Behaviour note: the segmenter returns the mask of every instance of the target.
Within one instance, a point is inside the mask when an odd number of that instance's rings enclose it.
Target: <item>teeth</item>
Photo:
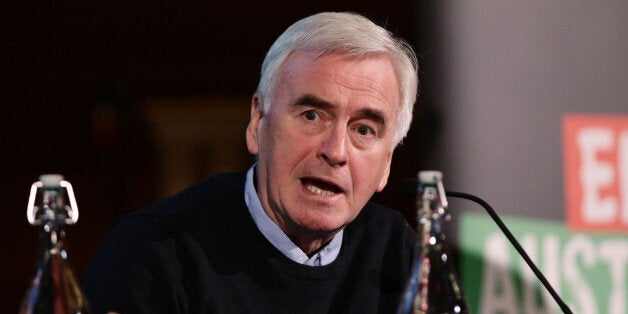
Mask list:
[[[328,196],[336,194],[333,191],[323,190],[315,186],[311,185],[307,185],[306,188],[310,191],[318,195],[323,195]]]

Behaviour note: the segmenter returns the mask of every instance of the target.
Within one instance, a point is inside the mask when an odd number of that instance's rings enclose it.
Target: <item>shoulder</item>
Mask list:
[[[231,201],[235,198],[242,199],[244,194],[244,186],[246,178],[244,174],[226,173],[211,176],[196,184],[189,187],[184,190],[140,210],[132,214],[135,215],[151,215],[168,214],[183,209],[192,208],[205,205],[209,203],[216,204],[220,204]]]
[[[418,238],[417,234],[410,226],[401,213],[373,203],[368,203],[355,220],[346,227],[343,240],[343,257],[347,260],[351,260],[352,273],[358,273],[362,276],[376,280],[380,296],[380,307],[395,308],[402,290],[409,275]],[[359,277],[354,280],[361,280]]]
[[[97,253],[104,254],[134,254],[146,250],[149,243],[153,245],[179,239],[183,236],[187,236],[196,230],[212,229],[212,225],[218,222],[231,220],[230,217],[242,211],[241,209],[246,207],[244,200],[244,188],[245,176],[241,174],[218,174],[210,177],[184,190],[165,199],[131,213],[116,222],[102,242]]]
[[[399,212],[377,204],[369,202],[354,221],[348,225],[345,230],[352,243],[362,246],[364,243],[368,243],[368,247],[372,254],[376,252],[385,252],[390,253],[391,250],[400,254],[405,258],[409,256],[413,250],[418,238],[416,231],[409,224],[405,217]]]
[[[147,301],[155,287],[167,289],[181,285],[183,274],[193,267],[189,263],[198,263],[198,257],[202,256],[206,238],[213,239],[210,233],[230,221],[237,221],[246,212],[244,198],[244,174],[222,174],[210,177],[168,198],[129,214],[116,223],[101,243],[93,256],[85,277],[85,288],[89,298],[96,304],[96,312],[108,310],[100,306],[120,305],[120,309],[137,309],[153,301]]]
[[[116,223],[114,229],[122,227],[128,224],[133,224],[140,220],[142,224],[149,223],[157,223],[160,221],[166,221],[169,225],[194,217],[200,214],[212,212],[214,208],[219,208],[229,206],[240,206],[244,205],[244,186],[246,178],[244,174],[226,173],[211,176],[198,183],[187,188],[175,194],[129,214]]]
[[[368,243],[369,250],[387,250],[394,248],[395,250],[404,251],[412,250],[417,239],[417,234],[414,229],[408,223],[404,216],[399,212],[377,204],[369,202],[363,209],[356,219],[345,228],[345,234],[349,237],[349,241],[359,245],[360,242]]]
[[[241,174],[220,174],[211,176],[196,184],[182,191],[148,206],[130,213],[115,223],[102,243],[117,243],[122,246],[128,246],[141,245],[143,242],[173,234],[186,229],[201,222],[216,220],[214,219],[207,219],[213,215],[224,215],[226,208],[237,208],[245,206],[244,199],[244,190],[245,176]]]

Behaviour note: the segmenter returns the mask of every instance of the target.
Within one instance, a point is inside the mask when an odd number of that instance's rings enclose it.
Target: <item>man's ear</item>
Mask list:
[[[387,184],[387,182],[390,172],[390,167],[391,165],[393,152],[392,151],[387,155],[388,161],[387,159],[387,164],[379,184],[377,189],[376,192],[380,192],[384,189]]]
[[[257,155],[259,151],[259,129],[261,125],[261,120],[263,117],[263,110],[259,94],[255,94],[252,98],[251,107],[250,120],[248,125],[246,129],[246,141],[248,150],[252,155]]]

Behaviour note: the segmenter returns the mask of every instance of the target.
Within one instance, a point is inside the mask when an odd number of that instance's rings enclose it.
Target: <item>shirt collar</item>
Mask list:
[[[304,265],[315,266],[323,266],[332,263],[337,257],[341,248],[344,230],[340,230],[327,245],[313,256],[309,257],[296,245],[292,242],[289,238],[271,219],[264,210],[255,189],[254,180],[254,174],[256,163],[248,171],[246,176],[245,191],[245,201],[252,217],[259,230],[269,242],[291,260]]]

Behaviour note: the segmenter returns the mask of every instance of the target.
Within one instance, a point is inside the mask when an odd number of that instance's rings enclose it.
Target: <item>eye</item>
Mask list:
[[[310,121],[314,121],[319,118],[320,118],[319,114],[316,111],[310,110],[307,111],[303,113],[305,114],[303,114],[306,119]]]
[[[356,131],[359,132],[357,133],[363,136],[374,135],[375,133],[375,131],[370,127],[363,125],[356,127]]]

